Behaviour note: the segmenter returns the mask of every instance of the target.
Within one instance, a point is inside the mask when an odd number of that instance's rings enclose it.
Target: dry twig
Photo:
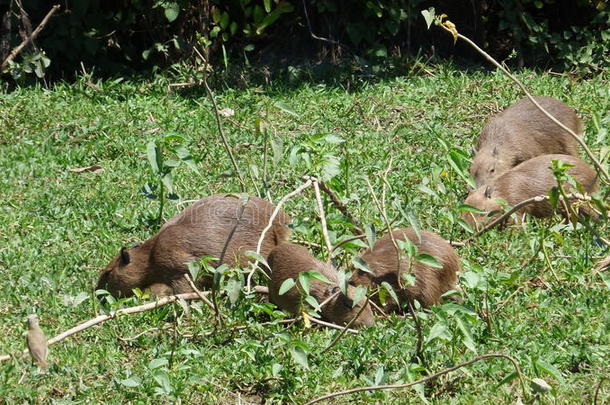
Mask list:
[[[333,204],[343,215],[349,219],[352,224],[353,224],[357,234],[364,235],[365,233],[362,228],[361,224],[348,210],[346,205],[342,202],[336,193],[323,181],[319,181],[320,188],[328,195],[331,200]]]
[[[333,249],[329,236],[328,231],[324,209],[320,193],[320,189],[319,184],[317,179],[312,178],[312,182],[314,190],[316,200],[318,207],[321,225],[321,229],[328,253],[327,262],[330,263]]]
[[[499,353],[490,353],[475,357],[474,359],[458,364],[454,366],[412,382],[403,384],[397,384],[370,386],[357,388],[328,394],[310,401],[304,405],[309,405],[340,396],[365,391],[373,391],[389,389],[401,389],[424,383],[443,375],[485,359],[494,358],[504,358],[511,361],[519,377],[524,396],[526,394],[525,385],[523,381],[522,373],[517,360],[511,356]]]
[[[263,241],[266,234],[271,227],[283,204],[289,199],[299,194],[313,183],[311,178],[305,178],[305,182],[300,186],[294,190],[290,193],[284,196],[277,204],[275,209],[272,214],[266,227],[262,231],[258,241],[256,251],[257,255],[260,255],[261,250]],[[247,278],[246,289],[247,294],[251,293],[251,281],[259,263],[258,259],[253,262],[252,263],[250,271]]]
[[[337,334],[337,335],[329,345],[324,349],[319,353],[322,354],[326,352],[332,348],[349,329],[349,328],[360,316],[369,303],[369,299],[367,296],[364,304],[360,309],[356,315],[348,322],[343,330]]]
[[[3,73],[6,68],[13,59],[31,42],[36,38],[45,27],[48,22],[55,12],[60,9],[60,5],[54,5],[45,16],[43,19],[30,36],[25,39],[17,46],[11,51],[7,57],[2,63],[0,69]]]

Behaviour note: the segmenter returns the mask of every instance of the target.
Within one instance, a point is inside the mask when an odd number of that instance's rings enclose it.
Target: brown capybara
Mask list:
[[[475,157],[470,168],[470,172],[478,187],[484,185],[513,167],[534,157],[547,154],[566,154],[578,157],[578,143],[569,133],[547,118],[529,99],[525,98],[520,100],[492,118],[486,125],[478,137]],[[549,97],[535,97],[536,101],[546,110],[568,128],[578,134],[582,133],[582,125],[574,109],[560,101]]]
[[[157,295],[172,292],[176,294],[193,291],[183,275],[189,272],[186,263],[196,261],[204,256],[214,257],[231,266],[246,265],[249,259],[244,256],[245,251],[255,251],[258,240],[263,230],[267,225],[275,207],[271,203],[254,196],[244,198],[229,194],[218,194],[199,200],[176,216],[167,221],[158,233],[140,245],[130,248],[122,248],[120,252],[100,274],[96,289],[105,289],[115,296],[130,296],[134,288],[146,289]],[[261,256],[266,257],[274,246],[287,240],[290,234],[289,224],[290,218],[280,211],[274,220],[273,225],[266,233],[261,250]],[[209,263],[215,267],[221,263],[216,260]],[[209,281],[204,278],[204,284]]]
[[[344,326],[360,313],[351,326],[356,327],[362,327],[371,326],[375,323],[372,311],[368,302],[366,308],[361,308],[366,302],[364,298],[354,306],[352,302],[357,288],[352,285],[347,285],[347,295],[342,292],[338,285],[337,273],[334,267],[313,257],[305,247],[289,243],[283,243],[274,248],[267,259],[271,270],[271,280],[269,286],[269,300],[282,309],[294,314],[299,314],[303,298],[296,285],[281,296],[279,291],[284,281],[290,278],[297,282],[299,273],[311,270],[317,271],[328,279],[332,285],[315,279],[311,279],[309,294],[315,298],[319,304],[334,295],[321,309],[321,315],[325,320]]]
[[[568,155],[551,154],[535,157],[520,164],[494,180],[490,185],[481,187],[471,192],[465,201],[466,204],[488,212],[484,214],[465,212],[461,214],[462,218],[475,229],[478,229],[498,215],[502,209],[502,204],[497,199],[505,200],[509,206],[513,206],[525,200],[542,195],[546,195],[551,188],[557,186],[557,182],[550,168],[552,160],[558,160],[575,165],[567,171],[572,176],[582,185],[586,193],[593,193],[598,191],[597,174],[595,170],[579,158]],[[520,223],[525,214],[541,217],[551,216],[553,212],[551,204],[546,200],[528,205],[517,211],[518,218],[516,222]],[[595,215],[595,213],[583,207],[581,212],[586,215]],[[566,184],[563,188],[568,192],[572,187]]]
[[[402,276],[410,271],[415,277],[414,285],[406,285],[407,281],[403,279],[399,280],[397,254],[395,247],[389,234],[382,237],[372,247],[364,251],[361,258],[367,265],[372,274],[359,269],[353,275],[351,281],[357,284],[377,286],[381,285],[384,281],[390,284],[395,291],[402,306],[408,301],[412,303],[416,299],[424,308],[440,303],[442,295],[449,290],[456,289],[457,274],[460,270],[460,260],[454,249],[446,240],[434,233],[426,231],[421,231],[421,240],[412,228],[405,228],[392,231],[395,241],[408,239],[416,245],[418,254],[429,254],[442,264],[442,268],[436,268],[407,257],[401,251],[400,272]],[[390,311],[399,311],[400,309],[390,297],[386,303],[386,309]]]

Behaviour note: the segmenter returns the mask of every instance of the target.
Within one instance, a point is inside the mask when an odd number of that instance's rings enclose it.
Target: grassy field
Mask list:
[[[332,403],[411,403],[452,404],[536,402],[545,403],[591,403],[598,383],[610,375],[610,277],[592,273],[593,263],[609,253],[583,228],[573,229],[554,219],[529,221],[524,227],[493,230],[458,251],[464,267],[459,281],[464,295],[463,305],[447,304],[419,312],[425,342],[422,360],[413,360],[417,333],[412,319],[394,317],[342,340],[323,356],[318,353],[333,340],[337,331],[267,323],[283,317],[260,297],[242,296],[234,306],[225,297],[222,310],[229,315],[227,330],[214,330],[212,312],[196,303],[187,311],[178,304],[106,322],[50,347],[50,368],[42,373],[23,356],[0,364],[0,402],[301,403],[329,392],[373,384],[408,382],[487,352],[502,352],[517,358],[526,378],[526,398],[507,359],[490,359],[459,370],[414,389],[355,394],[334,399]],[[169,218],[186,206],[178,203],[215,193],[239,191],[239,184],[216,130],[211,104],[201,89],[168,93],[165,78],[152,82],[82,81],[52,89],[24,88],[0,95],[0,339],[0,355],[23,350],[26,315],[36,312],[48,337],[112,308],[94,298],[92,290],[99,272],[121,248],[153,235],[160,201],[145,197],[157,182],[146,157],[146,143],[157,140],[171,159],[177,144],[193,159],[173,169],[175,199],[167,202],[162,217]],[[247,183],[247,192],[279,198],[299,185],[305,173],[326,177],[357,219],[374,225],[380,237],[385,227],[364,180],[366,175],[380,194],[382,172],[388,168],[388,212],[398,226],[408,226],[408,216],[417,217],[422,227],[452,240],[463,240],[468,234],[454,221],[466,193],[466,183],[449,160],[466,165],[475,138],[489,116],[522,97],[515,86],[500,74],[462,71],[447,66],[429,66],[421,73],[349,87],[316,83],[290,86],[280,83],[242,89],[216,88],[219,107],[232,109],[235,114],[223,123]],[[556,97],[577,108],[585,124],[586,141],[597,154],[607,151],[610,140],[610,82],[604,77],[586,80],[526,71],[518,75],[534,94]],[[312,191],[288,201],[286,209],[295,221],[294,240],[323,243]],[[353,234],[349,222],[327,202],[326,209],[333,241]],[[533,378],[543,378],[552,388],[547,394],[533,394],[528,381]],[[342,266],[359,250],[353,243],[336,258]],[[598,391],[598,404],[610,400],[610,380]],[[69,169],[98,165],[102,171],[73,172]],[[136,305],[136,298],[113,303],[113,307]],[[607,236],[607,224],[601,221],[595,230]]]

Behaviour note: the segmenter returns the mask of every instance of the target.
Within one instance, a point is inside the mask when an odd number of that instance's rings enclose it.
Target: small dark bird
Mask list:
[[[44,334],[39,325],[37,315],[33,314],[27,317],[28,322],[27,343],[30,355],[40,368],[46,369],[48,367],[47,360],[48,348],[46,336]]]

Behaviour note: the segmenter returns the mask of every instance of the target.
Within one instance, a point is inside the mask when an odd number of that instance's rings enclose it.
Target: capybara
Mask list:
[[[348,284],[346,291],[347,295],[342,292],[338,285],[337,273],[334,267],[313,257],[305,247],[289,243],[283,243],[274,248],[267,259],[271,270],[271,280],[269,286],[269,295],[270,301],[282,309],[296,315],[300,313],[303,297],[296,285],[281,296],[279,291],[284,281],[291,278],[297,283],[299,273],[311,270],[317,271],[328,279],[331,284],[315,279],[311,279],[309,294],[315,298],[319,304],[334,295],[321,309],[321,316],[326,320],[341,325],[345,325],[360,313],[351,326],[356,327],[372,326],[375,322],[369,303],[363,310],[362,307],[366,302],[364,298],[354,306],[353,299],[357,288]]]
[[[195,261],[204,256],[214,257],[231,266],[246,265],[248,260],[243,253],[247,251],[255,251],[257,243],[262,231],[266,227],[275,208],[271,203],[255,196],[249,196],[246,200],[236,195],[226,194],[218,194],[199,200],[176,216],[167,221],[158,233],[140,245],[130,248],[122,248],[120,252],[101,273],[96,288],[105,289],[115,296],[130,296],[134,288],[145,289],[156,295],[162,294],[192,292],[191,287],[183,277],[188,271],[186,263]],[[291,231],[287,226],[290,221],[290,217],[280,211],[274,220],[273,225],[266,234],[261,249],[261,256],[266,257],[275,245],[288,240]],[[220,264],[216,259],[209,264],[216,266]]]
[[[521,202],[540,195],[546,195],[551,188],[557,186],[557,181],[550,168],[552,160],[558,160],[575,165],[567,171],[572,176],[582,185],[587,194],[598,191],[597,174],[595,170],[579,158],[568,155],[551,154],[536,157],[522,163],[495,179],[490,185],[481,187],[471,192],[465,201],[466,204],[488,212],[484,214],[465,212],[461,214],[462,218],[474,228],[478,229],[499,214],[502,209],[501,203],[497,199],[505,200],[509,206],[513,206]],[[546,201],[541,201],[526,206],[517,211],[519,223],[525,214],[541,217],[551,216],[553,212],[550,202]],[[584,206],[581,212],[586,215],[596,215]],[[569,192],[572,187],[564,183],[563,188]]]
[[[477,142],[476,153],[470,168],[470,172],[478,186],[484,185],[513,167],[534,157],[547,154],[566,154],[578,157],[578,142],[566,131],[562,129],[547,117],[528,99],[524,98],[510,106],[490,120],[479,135]],[[582,125],[574,109],[560,101],[549,97],[535,97],[536,101],[554,117],[577,134],[582,133]]]
[[[432,267],[408,257],[401,250],[400,275],[398,274],[398,265],[396,249],[389,234],[384,236],[376,241],[373,247],[365,250],[361,258],[367,265],[372,274],[359,269],[353,274],[351,281],[357,284],[379,286],[384,281],[390,284],[396,293],[403,308],[406,302],[416,300],[425,308],[441,302],[441,296],[446,292],[456,288],[457,274],[460,270],[460,259],[450,244],[437,234],[421,230],[421,240],[411,227],[391,231],[396,241],[409,239],[417,248],[418,254],[429,254],[442,264],[442,268]],[[407,281],[403,279],[399,280],[400,276],[408,273],[410,271],[415,277],[414,285],[406,285]],[[392,299],[388,298],[386,305],[387,311],[399,311],[400,309]]]

